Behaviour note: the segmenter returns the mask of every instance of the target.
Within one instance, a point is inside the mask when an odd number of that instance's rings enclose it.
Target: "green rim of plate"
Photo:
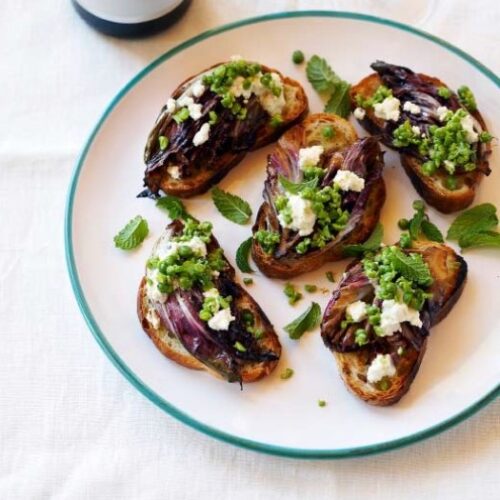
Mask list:
[[[139,377],[131,371],[110,345],[93,316],[85,298],[79,279],[74,257],[72,238],[72,219],[74,200],[80,173],[91,145],[104,122],[123,97],[145,76],[164,61],[187,48],[215,35],[244,26],[273,20],[303,17],[324,17],[350,19],[384,25],[408,32],[431,41],[449,50],[468,62],[500,88],[500,79],[490,70],[478,61],[458,48],[439,38],[405,24],[383,18],[350,12],[318,11],[306,11],[284,12],[245,19],[209,30],[182,43],[160,56],[141,71],[121,89],[107,107],[88,138],[76,164],[69,187],[65,213],[65,255],[71,283],[80,309],[93,335],[107,356],[129,382],[157,406],[182,422],[208,435],[231,444],[269,454],[296,458],[327,459],[363,456],[399,448],[433,436],[465,420],[500,395],[500,382],[495,388],[469,407],[454,416],[424,430],[399,439],[360,447],[324,450],[294,448],[272,445],[239,437],[201,423],[169,403],[143,383]]]

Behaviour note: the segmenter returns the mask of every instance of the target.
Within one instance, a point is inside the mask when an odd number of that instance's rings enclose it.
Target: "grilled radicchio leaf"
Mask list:
[[[336,172],[340,169],[348,170],[365,179],[365,188],[360,192],[351,191],[343,193],[342,208],[349,210],[350,216],[346,225],[321,251],[325,250],[331,245],[340,243],[356,226],[362,219],[373,185],[381,178],[383,167],[382,154],[376,137],[366,137],[357,141],[342,152],[336,152],[326,158],[325,167],[325,173],[319,187],[324,187],[332,184]],[[282,176],[295,183],[301,182],[304,174],[298,165],[298,154],[296,148],[285,143],[270,156],[268,162],[268,175],[264,189],[264,199],[272,209],[268,211],[266,223],[267,229],[278,232],[282,235],[279,245],[275,252],[275,257],[281,257],[291,252],[301,238],[297,232],[280,226],[277,210],[274,203],[276,197],[283,194],[284,190],[278,178]]]
[[[148,139],[144,157],[146,164],[144,183],[153,196],[159,193],[161,179],[169,165],[178,166],[180,178],[187,177],[193,175],[200,169],[216,169],[221,155],[229,153],[237,156],[250,150],[254,145],[257,139],[257,132],[269,117],[256,96],[252,94],[247,103],[243,103],[243,98],[239,98],[240,104],[246,108],[247,112],[245,119],[238,119],[231,110],[222,106],[220,96],[207,88],[200,97],[194,100],[202,106],[202,116],[197,120],[188,119],[180,123],[176,123],[171,113],[167,112],[166,105],[162,110]],[[208,140],[200,145],[194,147],[193,138],[203,124],[208,122],[210,112],[215,112],[218,120],[210,125],[210,134]],[[159,146],[159,136],[169,137],[169,147],[163,150]],[[189,84],[172,96],[177,99]]]
[[[201,320],[198,314],[201,308],[203,300],[202,292],[195,288],[187,291],[177,290],[169,295],[165,303],[156,302],[156,309],[165,327],[175,335],[189,353],[230,382],[241,382],[241,369],[245,363],[277,360],[278,356],[272,352],[264,351],[258,346],[254,337],[246,329],[239,311],[234,305],[241,294],[239,287],[233,283],[231,279],[221,274],[217,281],[216,285],[222,295],[231,295],[233,299],[231,310],[236,319],[231,322],[228,330],[216,331],[209,328],[207,323]],[[234,347],[237,341],[247,349],[243,353]]]

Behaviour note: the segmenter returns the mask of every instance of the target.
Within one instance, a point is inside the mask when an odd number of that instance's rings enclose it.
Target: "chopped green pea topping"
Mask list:
[[[169,140],[167,137],[163,136],[159,136],[158,141],[159,139],[159,146],[162,151],[166,149],[168,149],[167,148],[169,144]]]
[[[272,116],[270,120],[270,125],[271,127],[276,128],[283,124],[283,119],[281,115],[277,114],[276,114]]]
[[[183,108],[182,108],[177,112],[173,115],[173,119],[179,124],[185,121],[189,118],[190,114],[189,109],[185,107]]]
[[[284,380],[290,379],[293,375],[294,374],[294,370],[290,368],[286,368],[281,372],[280,377],[283,381]]]
[[[476,167],[476,147],[474,143],[469,143],[467,132],[461,122],[468,116],[466,110],[460,109],[453,113],[449,112],[445,118],[445,122],[443,126],[430,125],[424,137],[414,131],[409,120],[407,120],[393,131],[393,146],[398,147],[405,147],[414,146],[425,160],[422,164],[422,170],[425,175],[433,175],[440,167],[453,174],[457,171],[473,171]]]
[[[456,190],[458,186],[458,183],[456,177],[450,175],[450,176],[447,177],[444,182],[445,187],[449,190],[452,191]]]
[[[273,231],[262,230],[258,230],[253,236],[253,237],[260,245],[264,251],[264,252],[269,254],[274,252],[275,247],[279,244],[280,240],[280,233]]]
[[[488,131],[484,131],[479,134],[479,141],[483,143],[486,143],[491,141],[493,137]]]
[[[393,96],[392,90],[384,85],[380,85],[376,90],[374,94],[370,98],[366,98],[359,94],[356,95],[356,102],[359,107],[365,108],[373,107],[375,104],[383,102],[387,98]]]
[[[368,335],[365,329],[361,328],[360,328],[355,331],[355,342],[360,346],[362,346],[368,343]]]
[[[394,300],[405,303],[410,307],[417,310],[421,310],[426,299],[433,295],[426,291],[433,281],[428,265],[419,253],[405,253],[399,248],[395,246],[384,247],[376,256],[364,257],[363,262],[364,273],[376,284],[376,297],[382,300]],[[378,318],[378,312],[368,308],[368,318],[370,323],[370,317]],[[375,326],[374,331],[378,332]]]
[[[328,403],[324,400],[318,400],[318,406],[321,407],[325,407],[327,404]]]
[[[305,58],[304,53],[300,50],[295,50],[292,55],[292,59],[293,63],[298,64],[300,64],[304,62]]]
[[[243,283],[246,285],[250,285],[253,284],[253,279],[249,277],[244,277],[243,279]]]
[[[333,137],[335,133],[335,132],[332,126],[330,125],[329,125],[322,128],[322,133],[323,137],[329,139]]]
[[[284,288],[283,293],[288,297],[288,301],[290,305],[293,305],[301,299],[302,299],[303,295],[295,289],[294,285],[291,283],[287,283]]]
[[[247,349],[244,346],[241,342],[237,341],[234,343],[234,347],[237,351],[242,352],[246,352]]]
[[[326,277],[328,280],[329,281],[333,283],[335,282],[335,278],[333,272],[329,271],[327,272],[326,273]]]
[[[317,287],[316,285],[306,284],[304,287],[305,291],[309,293],[315,293],[317,291]]]
[[[209,112],[209,124],[212,125],[216,124],[218,121],[218,116],[216,112],[212,110],[212,111]]]
[[[477,106],[476,101],[474,95],[469,87],[464,85],[459,88],[457,92],[460,102],[468,111],[472,112],[477,110]]]
[[[437,91],[438,95],[443,98],[445,99],[449,99],[452,95],[452,91],[449,88],[445,87],[439,87]]]

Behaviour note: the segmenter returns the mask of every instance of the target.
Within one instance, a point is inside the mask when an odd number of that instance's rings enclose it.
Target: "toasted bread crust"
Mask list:
[[[427,346],[427,337],[423,337],[421,346],[417,349],[409,343],[405,350],[404,356],[398,358],[396,375],[390,379],[391,385],[388,389],[383,390],[375,384],[368,383],[366,378],[367,368],[376,351],[372,344],[351,352],[341,352],[331,349],[338,366],[340,375],[349,391],[369,404],[377,406],[385,406],[393,404],[400,400],[408,391],[418,371]],[[449,313],[459,298],[466,283],[467,265],[463,258],[455,253],[449,246],[433,242],[423,241],[414,243],[413,250],[421,253],[430,268],[434,281],[429,291],[433,294],[428,304],[430,326],[436,325]],[[328,305],[322,322],[322,335],[326,334],[327,320],[336,303],[345,304],[357,298],[341,288],[335,292],[335,302]]]
[[[401,162],[404,169],[415,189],[427,203],[443,213],[450,213],[465,209],[474,201],[476,188],[484,177],[483,170],[487,168],[488,164],[487,158],[491,151],[491,146],[487,144],[484,158],[480,159],[481,166],[474,171],[455,174],[460,186],[458,190],[451,191],[445,188],[443,183],[446,177],[442,171],[430,176],[426,176],[421,169],[422,162],[417,158],[404,152],[400,152]],[[351,107],[356,108],[356,95],[366,98],[371,97],[382,83],[381,78],[376,72],[364,78],[357,84],[351,87],[350,91]],[[358,122],[370,133],[378,136],[385,122],[375,116],[373,109],[366,109],[365,118]],[[423,74],[418,74],[423,80],[436,86],[446,87],[446,84],[437,78]],[[471,113],[485,131],[487,129],[484,120],[479,111]],[[397,150],[383,133],[380,140],[389,148]]]
[[[227,173],[243,160],[247,153],[240,153],[228,152],[221,156],[218,161],[217,168],[209,170],[199,170],[195,176],[178,180],[174,180],[167,174],[165,169],[149,174],[157,179],[161,190],[167,194],[183,198],[188,198],[205,192],[225,177]],[[308,100],[303,88],[298,82],[288,77],[283,76],[279,71],[262,65],[265,72],[274,72],[280,75],[284,83],[285,93],[291,100],[284,111],[283,122],[279,127],[272,127],[268,123],[260,130],[252,150],[256,150],[277,140],[283,132],[305,117],[308,112]],[[182,94],[185,86],[199,75],[195,75],[182,82],[172,94],[174,98]],[[218,63],[207,69],[203,73],[223,63]]]
[[[142,328],[151,339],[160,352],[173,361],[187,368],[208,371],[217,377],[221,378],[219,374],[190,354],[174,334],[166,329],[162,323],[157,329],[148,321],[148,312],[151,306],[146,294],[146,280],[144,277],[140,283],[137,298],[137,312]],[[258,342],[262,348],[276,354],[279,359],[262,362],[249,362],[242,366],[241,377],[243,383],[249,383],[257,381],[271,373],[278,363],[281,352],[281,345],[272,325],[263,311],[257,303],[244,288],[237,284],[239,295],[234,304],[239,307],[251,310],[254,315],[257,326],[265,332],[263,336]],[[231,266],[227,272],[233,280],[235,274],[234,270]]]
[[[378,222],[381,210],[386,198],[385,182],[380,177],[371,186],[363,216],[359,223],[348,233],[343,236],[341,240],[330,242],[325,248],[308,252],[304,255],[297,254],[278,258],[271,254],[266,253],[258,242],[254,240],[252,244],[252,257],[259,269],[267,276],[272,278],[287,279],[316,269],[328,262],[339,260],[343,258],[343,250],[346,245],[361,243],[369,237]],[[309,146],[308,137],[309,133],[314,136],[312,132],[318,125],[331,124],[338,130],[341,126],[344,134],[338,133],[334,135],[336,141],[329,151],[339,151],[353,143],[357,138],[355,131],[349,123],[338,117],[322,113],[312,115],[285,133],[279,142],[277,148],[281,148],[283,144],[298,143],[297,149]],[[268,203],[264,202],[259,209],[254,227],[253,232],[266,228],[266,220],[271,209]]]

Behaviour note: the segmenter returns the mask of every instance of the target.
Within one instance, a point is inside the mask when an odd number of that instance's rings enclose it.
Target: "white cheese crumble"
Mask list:
[[[203,84],[201,79],[195,82],[192,86],[192,95],[196,97],[199,97],[205,92],[206,88]]]
[[[229,325],[235,318],[231,313],[230,307],[225,309],[222,309],[215,313],[213,317],[208,321],[208,325],[211,329],[219,331],[222,330],[227,330],[229,327]]]
[[[471,144],[477,142],[478,140],[478,135],[474,130],[473,125],[474,127],[474,122],[471,115],[469,114],[462,118],[460,122],[462,127],[466,133],[466,138],[467,142]]]
[[[397,121],[400,116],[400,102],[398,98],[392,97],[387,97],[380,103],[374,104],[374,112],[375,116],[384,120],[388,120]]]
[[[421,131],[419,127],[415,125],[414,125],[411,127],[414,134],[418,136],[422,135],[421,134]]]
[[[208,140],[209,136],[210,128],[210,124],[208,123],[204,123],[196,133],[193,138],[193,142],[194,146],[198,146],[204,143]]]
[[[243,88],[244,78],[240,76],[234,79],[230,91],[236,98],[241,96],[247,101],[254,93],[258,98],[263,108],[272,116],[277,114],[281,115],[286,104],[283,82],[277,73],[271,73],[271,77],[275,86],[281,88],[281,92],[279,96],[275,96],[270,89],[261,84],[262,73],[260,71],[252,78],[249,86],[247,89]]]
[[[170,97],[167,101],[166,106],[167,112],[171,114],[172,114],[176,111],[177,105],[175,99],[171,98]]]
[[[363,108],[359,107],[357,107],[354,111],[354,116],[355,118],[361,120],[365,118],[366,112]]]
[[[346,191],[350,191],[359,192],[363,190],[365,185],[365,180],[353,172],[348,170],[338,170],[334,178],[333,182],[340,187],[341,190]]]
[[[288,228],[298,232],[299,236],[305,236],[310,235],[313,231],[316,220],[316,216],[313,210],[310,200],[306,200],[298,195],[292,195],[294,194],[288,196],[288,204],[290,208],[292,220],[289,224],[285,221],[281,212],[278,217],[280,223],[283,228]]]
[[[207,250],[206,245],[200,237],[195,236],[189,240],[179,242],[166,239],[162,240],[160,245],[156,248],[156,256],[161,260],[163,260],[169,256],[177,252],[180,246],[186,246],[190,248],[196,255],[203,256],[207,256]]]
[[[385,377],[393,377],[396,373],[396,369],[392,360],[391,354],[378,354],[371,363],[367,371],[367,379],[369,383],[375,383],[381,380]]]
[[[403,106],[403,110],[409,112],[409,113],[417,115],[421,113],[421,109],[420,106],[410,101],[406,101]]]
[[[444,163],[443,161],[444,167],[450,174],[454,174],[455,170],[455,163],[449,160],[445,160]]]
[[[442,122],[444,121],[450,111],[446,106],[441,106],[437,108],[436,113],[438,117],[438,120]]]
[[[193,98],[186,93],[179,97],[179,98],[176,103],[178,107],[188,107],[194,103],[194,102]]]
[[[383,337],[391,335],[401,330],[401,323],[406,321],[414,326],[421,327],[422,323],[420,316],[419,311],[409,307],[404,303],[399,303],[392,299],[382,301],[382,307],[380,327],[381,327],[382,331],[379,335]]]
[[[366,318],[367,310],[367,304],[364,302],[359,300],[348,305],[346,309],[346,314],[349,315],[354,322],[358,322],[363,320]]]
[[[206,299],[208,297],[217,298],[220,296],[219,292],[217,288],[214,287],[210,289],[204,292],[203,291],[203,295]]]
[[[180,167],[175,165],[172,165],[167,167],[167,172],[171,178],[175,179],[176,180],[180,179]]]
[[[183,107],[187,107],[191,118],[196,121],[202,116],[202,105],[194,102],[193,98],[187,95],[182,95],[177,101],[177,106],[182,108]]]
[[[305,167],[317,166],[325,149],[321,145],[317,145],[306,148],[301,148],[299,151],[299,159],[298,164],[300,169],[303,169]]]

